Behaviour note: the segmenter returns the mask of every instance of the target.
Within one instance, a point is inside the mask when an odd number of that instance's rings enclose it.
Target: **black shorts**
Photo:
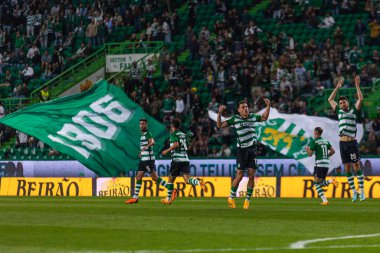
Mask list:
[[[327,175],[328,171],[328,168],[324,167],[320,167],[316,166],[315,165],[313,175],[320,179],[325,179]]]
[[[189,174],[190,172],[190,163],[188,162],[180,162],[172,161],[171,164],[170,170],[169,172],[170,176],[175,177],[177,177],[181,175],[181,173],[184,174]]]
[[[150,174],[154,171],[156,170],[155,163],[154,159],[149,161],[140,161],[138,168],[138,171],[142,171],[146,172]]]
[[[237,169],[239,170],[243,170],[243,171],[250,168],[255,169],[257,168],[256,160],[257,154],[257,147],[255,146],[251,147],[245,148],[237,148],[237,158],[236,156],[237,164]]]
[[[340,153],[342,161],[343,164],[350,163],[355,163],[359,161],[360,160],[360,156],[358,144],[356,140],[354,140],[352,141],[344,142],[340,141]]]

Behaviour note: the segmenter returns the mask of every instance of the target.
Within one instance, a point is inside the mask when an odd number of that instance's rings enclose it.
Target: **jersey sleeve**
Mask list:
[[[262,118],[262,116],[257,114],[254,114],[253,117],[257,120],[255,121],[260,122]]]
[[[233,115],[232,117],[226,120],[228,126],[234,125],[233,124],[235,120],[235,118]]]
[[[327,147],[329,149],[331,149],[332,146],[330,142],[328,142]]]
[[[313,140],[311,141],[309,146],[310,150],[314,151],[315,149],[315,141]]]
[[[146,139],[148,140],[153,138],[153,137],[150,131],[148,131],[146,135]]]
[[[178,136],[175,134],[171,134],[170,137],[170,142],[172,143],[179,142]]]

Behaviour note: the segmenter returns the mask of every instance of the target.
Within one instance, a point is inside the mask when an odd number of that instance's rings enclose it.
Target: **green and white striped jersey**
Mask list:
[[[153,146],[149,147],[147,150],[143,151],[142,150],[148,143],[149,139],[153,138],[151,132],[148,130],[146,130],[146,131],[142,133],[140,140],[141,159],[141,161],[148,161],[155,160],[154,152],[153,150]]]
[[[170,146],[171,146],[176,142],[180,143],[179,144],[179,147],[171,151],[172,161],[179,162],[185,162],[189,161],[188,154],[187,155],[188,147],[189,143],[188,142],[186,134],[178,130],[177,130],[170,134]]]
[[[354,107],[350,109],[347,111],[345,111],[341,109],[337,106],[336,108],[336,112],[338,116],[339,124],[339,134],[340,136],[345,135],[351,137],[356,137],[357,128],[356,124],[357,124],[359,114],[358,110]]]
[[[321,137],[319,137],[311,141],[310,146],[310,150],[313,150],[315,153],[315,162],[316,166],[321,167],[326,167],[328,168],[330,163],[328,154],[331,147],[331,146],[330,142],[325,139]]]
[[[242,148],[247,148],[257,144],[257,140],[256,131],[256,127],[257,123],[261,121],[261,116],[256,114],[250,113],[248,117],[244,119],[239,115],[232,116],[232,117],[227,120],[227,124],[233,128],[237,136],[237,147]]]

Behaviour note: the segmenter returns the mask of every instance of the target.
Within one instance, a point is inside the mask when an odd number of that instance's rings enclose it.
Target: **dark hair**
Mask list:
[[[244,104],[248,104],[246,100],[244,100],[240,101],[237,105],[237,109],[239,109],[240,105],[246,103]]]
[[[345,96],[341,96],[338,98],[338,102],[342,100],[346,100],[348,103],[348,98]]]
[[[140,122],[142,121],[146,123],[147,123],[147,119],[143,118],[142,119],[141,117]]]
[[[171,120],[171,124],[175,127],[173,128],[179,129],[181,126],[181,120],[177,118],[175,118]]]
[[[321,136],[323,132],[323,129],[321,127],[317,127],[313,130],[315,131]]]

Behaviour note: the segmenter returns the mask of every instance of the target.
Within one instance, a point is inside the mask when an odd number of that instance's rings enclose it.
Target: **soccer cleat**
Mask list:
[[[201,189],[206,193],[208,192],[208,189],[206,185],[205,184],[203,179],[198,178]]]
[[[360,201],[364,201],[366,198],[364,193],[361,193],[360,196]]]
[[[354,194],[352,200],[352,202],[356,202],[359,196],[359,193],[357,192],[355,193]]]
[[[172,201],[167,199],[161,199],[161,203],[165,205],[170,205]]]
[[[243,208],[247,210],[248,209],[249,209],[250,200],[245,199],[244,203]]]
[[[329,205],[329,202],[327,200],[325,203],[325,201],[320,204],[320,205],[324,206]]]
[[[229,197],[228,199],[228,203],[229,207],[234,209],[236,207],[234,198]]]
[[[178,195],[177,190],[175,187],[172,192],[171,201],[174,201],[177,197],[177,193]]]
[[[130,199],[125,201],[125,204],[137,204],[138,202],[138,198],[132,198]]]
[[[339,182],[335,179],[337,178],[332,178],[332,183],[336,188],[339,186]]]

